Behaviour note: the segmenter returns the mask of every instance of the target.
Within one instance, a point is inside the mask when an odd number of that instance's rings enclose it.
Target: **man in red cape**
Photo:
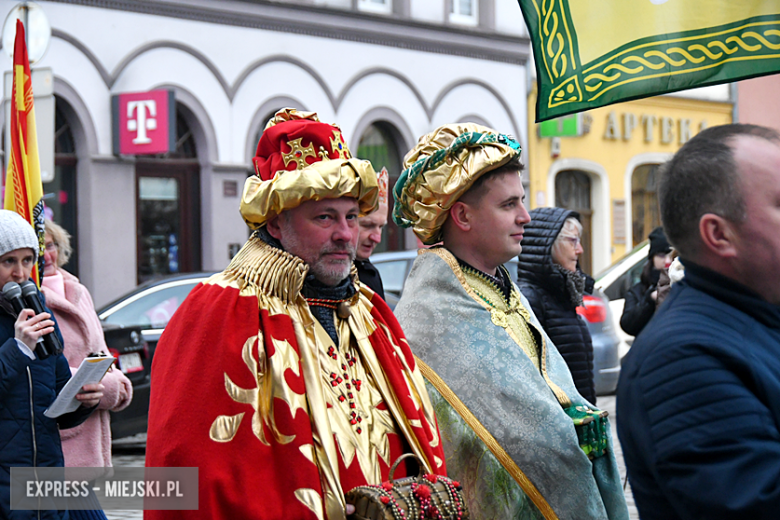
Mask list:
[[[436,419],[420,373],[400,327],[385,302],[359,281],[352,266],[358,239],[358,217],[374,211],[378,200],[377,177],[369,162],[352,158],[338,127],[319,122],[316,114],[287,109],[276,114],[263,132],[253,161],[257,175],[248,178],[241,201],[242,216],[255,231],[226,269],[194,289],[167,326],[154,357],[146,459],[147,467],[199,467],[199,509],[195,511],[145,511],[146,520],[180,517],[212,519],[283,519],[342,520],[346,518],[344,494],[354,487],[387,481],[390,466],[402,453],[415,453],[422,468],[413,463],[396,471],[447,474]]]

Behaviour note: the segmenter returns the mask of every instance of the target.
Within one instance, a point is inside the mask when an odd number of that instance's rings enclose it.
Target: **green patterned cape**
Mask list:
[[[555,518],[570,520],[628,520],[628,512],[613,451],[608,446],[606,455],[590,461],[581,448],[572,419],[565,413],[551,387],[523,350],[505,329],[493,323],[490,312],[467,291],[465,278],[453,256],[443,249],[427,251],[416,259],[395,312],[413,351],[421,361],[421,370],[429,383],[429,392],[437,414],[449,476],[463,484],[472,516],[483,520]],[[550,381],[576,405],[588,404],[577,392],[565,362],[544,333],[537,332],[546,344],[542,357],[543,367]],[[530,313],[531,326],[540,332],[538,320]],[[520,298],[525,309],[531,309],[526,299]]]

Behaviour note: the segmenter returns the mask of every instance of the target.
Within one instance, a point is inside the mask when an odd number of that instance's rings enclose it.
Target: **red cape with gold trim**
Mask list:
[[[232,519],[344,519],[342,479],[345,467],[335,443],[322,393],[313,318],[299,292],[307,269],[299,259],[252,238],[226,270],[195,288],[173,317],[160,340],[154,357],[146,457],[146,467],[199,467],[199,509],[195,511],[145,511],[146,520],[177,518]],[[427,473],[447,474],[435,416],[421,375],[396,319],[383,300],[362,285],[348,323],[367,370],[371,372],[408,448],[419,456]],[[381,463],[381,480],[387,480],[387,467]],[[359,462],[353,459],[348,471]]]

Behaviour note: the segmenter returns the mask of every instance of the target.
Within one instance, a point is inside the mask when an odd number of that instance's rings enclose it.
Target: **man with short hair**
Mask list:
[[[679,251],[686,277],[675,285],[625,357],[618,389],[618,418],[620,435],[634,497],[642,519],[777,519],[780,504],[780,135],[773,130],[757,126],[736,124],[707,128],[685,144],[665,166],[659,193],[663,226],[670,243]]]
[[[395,187],[394,221],[400,226],[410,227],[427,246],[443,241],[443,245],[420,250],[395,311],[429,385],[429,393],[439,421],[449,476],[463,484],[471,515],[479,519],[540,518],[617,520],[629,518],[604,412],[594,411],[577,391],[565,362],[543,331],[530,306],[514,284],[503,264],[519,254],[525,226],[531,219],[524,206],[519,143],[511,137],[478,125],[468,123],[445,125],[424,136],[405,159],[405,168]]]
[[[375,210],[378,180],[369,162],[352,159],[338,127],[319,122],[316,114],[284,109],[271,120],[261,136],[253,163],[257,174],[246,181],[240,213],[255,232],[225,270],[195,288],[167,326],[155,353],[146,458],[148,467],[199,467],[199,509],[195,511],[146,511],[146,518],[261,519],[346,520],[345,493],[357,486],[388,481],[390,467],[402,453],[415,453],[420,464],[401,465],[395,477],[414,471],[446,475],[435,417],[420,373],[399,326],[386,304],[356,280],[353,269],[359,216]]]
[[[385,298],[382,280],[379,272],[369,259],[375,248],[382,241],[382,233],[388,219],[388,184],[389,178],[387,169],[383,168],[377,175],[379,192],[377,209],[370,214],[359,218],[359,235],[355,263],[360,281],[369,287],[383,299]]]

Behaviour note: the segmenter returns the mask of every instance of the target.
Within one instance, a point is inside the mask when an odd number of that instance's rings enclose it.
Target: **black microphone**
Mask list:
[[[22,299],[22,291],[20,286],[16,282],[10,281],[3,286],[3,295],[12,305],[17,315],[26,307]]]
[[[42,303],[38,289],[34,282],[28,280],[20,284],[23,297],[27,307],[33,310],[36,315],[47,312]],[[62,352],[63,348],[56,334],[52,332],[42,336],[43,342],[36,349],[44,347],[39,354],[39,358],[43,359],[51,355],[56,355]]]

